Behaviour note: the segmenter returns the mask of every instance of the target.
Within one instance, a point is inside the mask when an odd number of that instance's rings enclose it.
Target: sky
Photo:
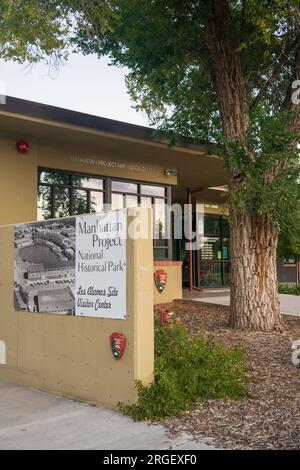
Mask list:
[[[126,89],[125,80],[126,69],[108,65],[109,60],[105,58],[99,59],[95,56],[84,56],[80,54],[72,54],[67,63],[60,66],[58,70],[50,70],[46,64],[39,64],[29,67],[12,62],[5,62],[0,59],[0,94],[4,89],[6,95],[30,100],[95,115],[145,126],[150,126],[147,117],[144,113],[135,111],[132,107],[132,103]]]

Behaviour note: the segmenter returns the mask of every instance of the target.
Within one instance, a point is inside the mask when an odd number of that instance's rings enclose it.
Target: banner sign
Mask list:
[[[76,315],[87,316],[99,316],[103,318],[110,318],[125,319],[126,313],[126,213],[122,211],[114,211],[99,215],[76,217]]]
[[[126,209],[62,219],[51,220],[15,226],[15,259],[14,282],[14,306],[16,311],[22,311],[63,314],[116,319],[126,319],[126,253],[127,219]]]

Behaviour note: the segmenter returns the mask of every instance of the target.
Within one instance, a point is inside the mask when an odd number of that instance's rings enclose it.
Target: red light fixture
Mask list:
[[[21,141],[17,142],[16,146],[18,153],[25,154],[29,151],[30,147],[29,143],[28,142],[24,140],[19,140]]]

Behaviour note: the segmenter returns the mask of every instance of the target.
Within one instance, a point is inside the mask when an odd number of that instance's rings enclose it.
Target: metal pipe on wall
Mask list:
[[[189,210],[189,238],[190,244],[192,241],[192,193],[197,192],[203,191],[203,187],[195,189],[188,188],[187,191],[187,198]],[[189,250],[189,254],[188,258],[189,262],[189,290],[190,292],[194,290],[197,291],[201,292],[204,290],[194,285],[193,266],[193,254],[192,250]]]

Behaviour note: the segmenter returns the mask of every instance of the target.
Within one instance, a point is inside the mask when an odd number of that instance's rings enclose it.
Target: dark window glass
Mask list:
[[[103,178],[92,177],[55,171],[45,170],[40,170],[39,175],[38,202],[38,220],[54,217],[66,217],[70,215],[74,215],[91,212],[97,212],[103,210],[104,191],[103,193],[104,183]]]
[[[64,173],[56,172],[45,171],[41,171],[40,174],[40,183],[42,183],[52,185],[59,185],[68,186],[71,184],[70,179],[70,175]]]
[[[199,279],[199,283],[198,281],[199,286],[219,287],[222,286],[222,264],[219,262],[204,262],[202,261],[200,266]]]
[[[222,233],[223,237],[229,237],[229,221],[227,217],[223,216],[222,217]]]
[[[154,247],[154,259],[158,260],[163,259],[169,258],[168,257],[168,248],[158,248]]]
[[[204,234],[207,236],[220,236],[220,229],[221,231],[220,222],[220,217],[219,215],[205,214],[204,217]]]
[[[79,190],[75,189],[72,193],[72,215],[83,214],[88,212],[88,204],[87,191],[83,190]]]
[[[59,187],[54,187],[54,218],[66,217],[70,215],[70,190],[65,188]]]

